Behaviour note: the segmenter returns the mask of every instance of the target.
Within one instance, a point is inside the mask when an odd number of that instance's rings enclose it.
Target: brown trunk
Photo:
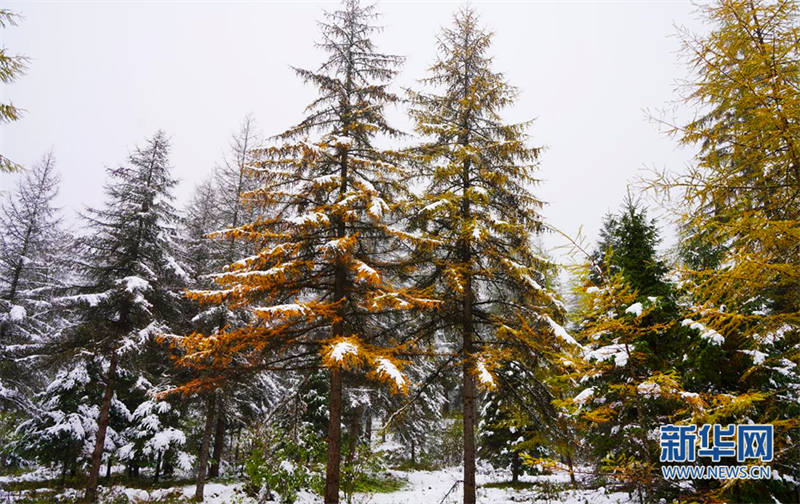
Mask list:
[[[475,401],[476,391],[474,378],[472,371],[474,327],[473,322],[473,295],[471,269],[471,247],[468,239],[464,239],[460,244],[460,257],[467,271],[465,275],[464,287],[462,321],[463,339],[463,383],[462,392],[463,396],[464,464],[464,485],[463,504],[475,504],[476,498],[475,470],[476,462],[475,443],[476,409]],[[462,200],[461,217],[465,223],[470,221],[471,217],[470,201],[468,197],[468,191],[471,187],[470,172],[471,164],[467,158],[463,163],[462,176]],[[461,140],[462,145],[468,145],[468,138],[466,134]]]
[[[219,476],[221,462],[223,454],[226,428],[225,420],[225,413],[223,400],[220,396],[217,406],[217,416],[213,452],[211,464],[209,471],[209,477],[214,478]]]
[[[350,435],[346,465],[351,464],[354,460],[360,435],[361,427],[361,418],[363,414],[364,408],[363,406],[359,406],[352,414],[350,426]]]
[[[205,426],[198,463],[195,499],[198,503],[204,501],[204,487],[206,479],[206,471],[208,462],[209,446],[213,428],[215,397],[213,392],[209,392],[206,409],[206,419]]]
[[[465,359],[463,370],[463,398],[464,406],[463,418],[464,438],[464,451],[463,455],[464,459],[464,504],[475,504],[476,498],[475,465],[476,467],[475,438],[476,410],[475,403],[475,388],[474,377],[470,368],[470,359]],[[465,343],[465,353],[469,356],[468,348],[471,348],[472,342],[471,332],[468,337],[466,330],[464,335]]]
[[[575,486],[576,482],[572,458],[570,452],[566,452],[566,460],[568,465],[571,484]]]
[[[372,410],[371,406],[367,406],[366,415],[366,423],[365,428],[364,443],[368,448],[371,453],[372,441],[373,422],[372,415]]]
[[[85,495],[85,500],[89,502],[95,502],[100,470],[104,448],[105,439],[109,418],[110,407],[114,392],[114,386],[117,364],[117,357],[115,352],[112,352],[106,382],[104,394],[99,417],[94,450],[92,456],[92,465],[87,484]]]
[[[520,465],[520,458],[518,452],[512,452],[512,462],[511,466],[512,472],[512,483],[516,483],[519,481]]]
[[[338,504],[339,500],[339,495],[341,448],[341,417],[342,395],[342,382],[341,371],[335,367],[330,370],[330,390],[329,413],[328,443],[326,477],[325,491],[324,500],[325,504]]]

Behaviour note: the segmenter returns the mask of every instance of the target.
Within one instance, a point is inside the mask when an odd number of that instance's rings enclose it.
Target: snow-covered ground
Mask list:
[[[525,476],[520,480],[535,483],[531,488],[519,490],[481,486],[488,483],[508,481],[508,472],[484,470],[477,475],[478,491],[478,502],[484,504],[507,504],[518,503],[547,504],[621,504],[631,502],[631,498],[627,493],[608,492],[604,489],[568,489],[569,476],[563,473],[543,476]],[[357,494],[352,499],[353,504],[454,504],[462,501],[461,471],[458,467],[434,471],[417,471],[409,472],[393,470],[389,471],[393,476],[408,481],[403,490],[391,493]],[[194,495],[194,485],[173,488],[146,490],[116,486],[112,491],[100,488],[101,501],[114,501],[116,496],[125,495],[131,503],[159,502],[171,497],[171,502],[190,501]],[[211,483],[206,484],[205,495],[207,504],[256,504],[255,500],[243,495],[240,484]],[[296,504],[316,504],[322,502],[321,496],[301,491]],[[67,489],[57,496],[64,500],[78,499],[83,492],[75,489]],[[5,494],[0,489],[0,502],[19,502],[24,495],[19,493]]]

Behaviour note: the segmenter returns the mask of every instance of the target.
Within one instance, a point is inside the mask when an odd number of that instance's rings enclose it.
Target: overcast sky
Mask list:
[[[7,6],[25,16],[19,26],[1,31],[2,43],[11,54],[25,54],[31,58],[29,72],[14,84],[0,87],[0,98],[27,110],[22,121],[0,127],[0,153],[28,166],[52,148],[63,180],[59,201],[70,217],[83,207],[103,204],[104,167],[123,163],[131,149],[161,127],[172,137],[174,174],[181,180],[177,193],[179,203],[186,201],[196,182],[207,176],[222,156],[232,135],[245,115],[252,112],[264,136],[278,133],[299,121],[315,90],[303,86],[288,66],[316,67],[323,57],[313,45],[318,38],[315,24],[324,9],[336,6],[325,2],[12,2]],[[486,26],[495,33],[493,52],[496,67],[522,92],[517,105],[506,112],[510,121],[535,118],[531,143],[546,146],[536,195],[549,203],[544,211],[547,221],[572,236],[582,227],[593,242],[604,214],[620,205],[628,185],[650,168],[681,169],[692,157],[648,119],[645,110],[667,108],[678,98],[677,82],[689,72],[679,56],[675,25],[701,30],[690,2],[472,2]],[[380,50],[408,57],[395,89],[415,85],[435,56],[435,36],[462,2],[382,2],[378,2],[385,30],[377,41]],[[11,190],[18,176],[0,175],[0,190]],[[391,112],[396,126],[408,128],[402,109]],[[554,236],[545,239],[549,247],[563,241]]]

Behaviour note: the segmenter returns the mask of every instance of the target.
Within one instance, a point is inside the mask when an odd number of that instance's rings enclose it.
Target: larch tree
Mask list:
[[[729,366],[741,370],[721,388],[732,397],[749,399],[719,422],[742,422],[771,423],[775,431],[775,454],[772,480],[728,480],[716,492],[734,500],[753,498],[767,499],[768,491],[778,500],[798,492],[798,483],[791,475],[800,472],[797,438],[800,434],[800,358],[797,350],[800,339],[800,210],[800,96],[800,6],[795,0],[721,0],[701,8],[701,16],[712,28],[707,34],[697,35],[683,31],[684,52],[694,72],[684,98],[687,105],[697,108],[698,118],[672,131],[681,144],[696,149],[695,165],[685,173],[663,176],[654,185],[680,194],[682,226],[691,232],[687,239],[701,242],[720,254],[715,261],[697,263],[685,272],[694,303],[691,319],[724,338],[723,348],[731,357]]]
[[[257,317],[256,321],[243,327],[226,327],[210,334],[197,333],[184,338],[182,362],[205,370],[203,376],[182,389],[188,391],[218,386],[231,372],[240,375],[247,371],[306,369],[323,366],[329,371],[328,444],[324,502],[339,503],[343,374],[348,370],[369,369],[368,375],[387,383],[395,391],[405,391],[409,380],[401,373],[400,344],[412,338],[393,315],[413,308],[430,308],[436,304],[419,292],[394,282],[396,257],[415,238],[394,227],[393,198],[398,189],[401,171],[374,143],[377,136],[398,134],[385,120],[385,107],[398,99],[386,88],[402,58],[377,52],[371,37],[380,29],[374,23],[376,8],[347,0],[339,10],[326,13],[320,46],[329,56],[317,71],[295,69],[301,78],[317,87],[320,95],[308,106],[309,115],[301,122],[276,138],[278,145],[258,151],[259,188],[244,196],[264,210],[261,216],[226,232],[225,237],[249,240],[256,252],[229,265],[216,279],[219,288],[190,293],[192,298],[211,303],[225,303],[234,308],[249,308]]]
[[[513,103],[518,92],[491,68],[491,59],[487,54],[493,36],[479,26],[477,14],[466,7],[455,15],[453,27],[444,30],[439,39],[439,56],[423,83],[436,89],[429,93],[412,93],[413,107],[411,112],[418,133],[426,140],[414,150],[424,191],[413,205],[413,222],[422,235],[438,242],[424,260],[429,266],[419,271],[420,286],[434,288],[442,304],[434,333],[446,334],[449,341],[456,342],[462,369],[464,440],[464,504],[475,503],[476,379],[490,388],[495,384],[490,370],[511,355],[502,349],[508,343],[527,345],[534,334],[550,334],[550,348],[575,342],[558,323],[563,320],[563,310],[551,292],[544,287],[544,272],[553,266],[534,252],[533,237],[545,227],[538,213],[542,203],[531,194],[539,149],[527,146],[526,123],[505,124],[499,113]]]
[[[43,345],[58,335],[68,323],[53,304],[53,300],[65,286],[65,253],[69,239],[62,229],[59,211],[54,205],[59,183],[53,155],[48,153],[21,180],[16,191],[0,207],[0,357],[0,401],[23,407],[31,391],[29,387],[38,383],[41,373],[27,371],[31,356],[41,352]]]
[[[5,48],[0,48],[0,82],[7,84],[13,82],[23,74],[27,67],[28,58],[24,56],[14,55],[7,54]],[[16,121],[21,117],[21,110],[12,103],[0,103],[0,123]],[[14,12],[4,8],[0,8],[0,30],[9,26],[16,26],[20,16]],[[20,165],[0,154],[0,171],[12,172],[20,169]]]
[[[87,501],[95,499],[112,401],[115,397],[116,385],[122,374],[142,373],[145,369],[134,364],[138,360],[152,366],[164,361],[155,359],[158,334],[181,331],[183,298],[180,291],[188,277],[175,257],[175,227],[176,215],[172,205],[172,189],[176,183],[170,173],[168,140],[164,132],[158,131],[148,140],[143,148],[136,148],[129,157],[128,164],[108,170],[110,179],[106,186],[107,202],[102,209],[90,209],[84,218],[92,232],[82,239],[84,254],[77,260],[84,277],[78,293],[63,301],[79,307],[80,319],[65,344],[102,357],[104,378],[102,399],[98,409],[97,429],[86,491]],[[130,370],[120,369],[120,362]]]

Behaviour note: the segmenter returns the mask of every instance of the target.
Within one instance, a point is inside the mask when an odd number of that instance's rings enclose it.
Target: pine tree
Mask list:
[[[171,190],[177,182],[171,177],[168,157],[169,144],[165,134],[159,130],[142,148],[137,148],[130,156],[127,165],[108,170],[111,181],[106,185],[107,201],[104,209],[90,209],[85,218],[92,232],[81,241],[86,255],[77,262],[85,277],[79,293],[64,300],[80,307],[80,319],[75,330],[69,336],[69,345],[103,357],[103,390],[86,496],[87,500],[94,500],[103,453],[110,408],[121,373],[120,366],[127,366],[140,372],[156,374],[167,369],[157,357],[161,352],[155,340],[158,335],[182,329],[182,299],[180,288],[188,278],[175,258],[174,248],[176,215],[172,205]],[[137,361],[146,367],[134,365]]]
[[[0,82],[7,84],[12,82],[21,76],[25,71],[27,67],[28,58],[23,56],[5,54],[5,48],[0,48]],[[5,122],[10,122],[18,120],[21,115],[21,110],[11,103],[0,103],[0,123]],[[0,11],[0,29],[10,26],[16,26],[18,21],[19,15],[7,9],[2,8]],[[19,170],[21,166],[0,154],[0,172],[6,171],[11,172]]]
[[[341,9],[327,14],[322,26],[322,47],[330,56],[317,71],[295,69],[301,78],[319,88],[320,96],[309,106],[307,118],[278,137],[279,145],[260,151],[261,187],[245,196],[263,209],[263,216],[226,232],[225,237],[250,240],[257,252],[230,265],[215,278],[221,289],[191,293],[193,299],[251,309],[258,321],[243,327],[227,327],[207,336],[198,332],[184,339],[184,362],[204,370],[206,376],[183,388],[188,391],[212,387],[235,369],[238,376],[248,370],[284,370],[322,365],[329,370],[330,387],[325,503],[337,503],[339,496],[343,372],[370,366],[369,375],[385,382],[395,391],[405,391],[408,385],[397,356],[397,344],[411,336],[386,325],[394,312],[435,305],[413,289],[395,285],[392,264],[401,239],[414,240],[391,225],[393,195],[399,188],[399,169],[373,144],[377,136],[398,134],[385,121],[384,108],[397,100],[386,88],[402,58],[376,52],[371,37],[378,29],[373,23],[375,8],[347,0]]]
[[[69,240],[62,229],[58,210],[52,204],[58,190],[59,179],[52,154],[47,154],[21,181],[15,194],[4,202],[0,210],[0,363],[0,399],[6,407],[12,404],[25,411],[32,387],[38,386],[42,373],[30,372],[30,356],[35,354],[49,341],[55,338],[67,325],[67,320],[52,301],[65,284],[65,251]]]
[[[678,190],[683,200],[682,226],[691,233],[687,238],[721,252],[717,261],[693,263],[685,276],[694,303],[689,324],[698,324],[704,334],[718,334],[726,363],[714,386],[730,395],[737,408],[722,409],[716,419],[721,423],[757,422],[774,424],[776,457],[772,464],[775,477],[770,481],[738,480],[725,483],[714,492],[734,501],[781,499],[798,491],[797,481],[786,475],[800,472],[797,443],[800,413],[800,378],[797,346],[800,336],[800,253],[796,244],[800,241],[800,156],[796,117],[800,108],[798,56],[800,52],[800,6],[797,1],[728,0],[711,3],[700,11],[712,30],[704,36],[683,32],[685,55],[695,70],[692,86],[684,97],[687,104],[702,109],[698,118],[672,131],[682,144],[696,149],[696,166],[683,174],[663,177],[655,183],[661,188]]]
[[[480,28],[476,14],[469,8],[455,14],[453,27],[443,31],[439,39],[440,54],[423,83],[438,88],[435,93],[413,93],[413,116],[417,132],[427,140],[415,149],[424,191],[414,205],[417,210],[416,226],[437,244],[426,258],[430,267],[420,273],[420,286],[434,286],[443,303],[438,327],[456,344],[462,366],[464,420],[464,503],[475,503],[475,478],[476,378],[485,385],[493,386],[491,370],[504,355],[492,346],[502,341],[523,342],[536,330],[570,338],[559,324],[563,314],[553,296],[543,286],[543,272],[552,266],[533,251],[532,237],[545,228],[537,211],[542,205],[530,192],[539,149],[526,146],[526,124],[504,124],[499,114],[502,109],[513,104],[517,91],[505,82],[502,75],[491,70],[491,58],[487,55],[492,35]],[[560,345],[553,340],[551,347]]]

